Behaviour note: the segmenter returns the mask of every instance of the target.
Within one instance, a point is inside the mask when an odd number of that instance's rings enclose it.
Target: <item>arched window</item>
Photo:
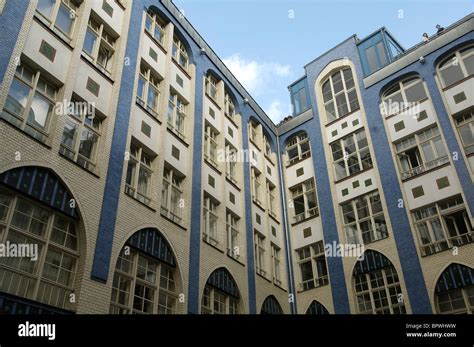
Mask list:
[[[439,64],[437,69],[444,88],[448,87],[461,80],[469,76],[474,75],[474,46],[472,45],[457,51],[446,58]]]
[[[176,261],[170,247],[162,235],[156,229],[148,228],[139,231],[130,237],[121,251],[116,264],[112,287],[110,314],[140,314],[144,313],[155,314],[176,314],[177,289],[176,282]]]
[[[438,313],[463,314],[474,314],[474,269],[460,264],[451,264],[441,275],[437,282],[435,292],[436,302]]]
[[[306,314],[311,315],[320,315],[329,314],[328,310],[319,302],[315,300],[314,300],[307,309]]]
[[[0,291],[16,296],[32,300],[64,310],[73,310],[73,301],[70,296],[76,291],[74,286],[79,258],[79,250],[77,230],[77,214],[75,209],[71,209],[72,196],[67,189],[52,172],[44,168],[32,167],[24,167],[11,170],[0,175],[0,243],[6,246],[5,250],[9,253],[0,257]],[[46,309],[47,312],[55,309]]]
[[[240,313],[239,305],[240,303],[240,297],[238,288],[231,274],[224,268],[219,268],[210,275],[205,286],[201,303],[201,314],[236,314]]]
[[[145,30],[158,42],[162,45],[164,44],[166,22],[154,11],[149,8],[146,14],[145,25]]]
[[[173,40],[172,56],[178,63],[181,66],[186,70],[187,70],[189,61],[188,54],[186,49],[183,43],[179,38],[178,36],[174,35]]]
[[[311,156],[311,151],[310,144],[308,136],[306,132],[301,133],[296,135],[292,137],[287,141],[286,146],[286,150],[288,158],[288,166],[299,161],[307,158]]]
[[[376,251],[369,250],[365,252],[363,260],[357,262],[353,272],[353,283],[355,291],[356,304],[359,313],[368,314],[402,314],[406,313],[403,294],[401,289],[397,272],[388,258]]]
[[[262,305],[260,314],[269,315],[279,315],[284,314],[284,313],[277,299],[273,295],[269,295],[264,301]]]
[[[327,122],[331,122],[348,114],[358,109],[359,109],[359,104],[356,90],[351,68],[348,67],[337,71],[330,76],[322,85],[323,98],[326,112]]]
[[[397,82],[388,89],[383,95],[383,103],[384,107],[383,111],[385,116],[396,114],[421,102],[428,98],[428,96],[425,88],[423,82],[419,76],[415,76]]]

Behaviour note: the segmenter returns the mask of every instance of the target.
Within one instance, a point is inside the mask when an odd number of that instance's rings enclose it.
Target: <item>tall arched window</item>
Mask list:
[[[79,258],[79,250],[77,230],[77,214],[75,210],[70,208],[71,196],[67,189],[52,172],[46,169],[34,167],[25,167],[11,170],[0,175],[0,243],[8,246],[9,252],[16,248],[16,252],[0,257],[0,291],[16,296],[32,300],[64,310],[73,310],[73,302],[72,297]],[[19,189],[23,194],[16,193]],[[51,308],[45,311],[55,311]]]
[[[463,314],[474,314],[474,269],[460,264],[452,264],[444,270],[437,282],[435,292],[437,309],[438,313]]]
[[[307,309],[306,314],[311,315],[316,315],[329,314],[328,310],[319,302],[315,300],[314,300]]]
[[[323,98],[326,112],[327,122],[331,122],[348,114],[358,109],[359,109],[359,104],[356,90],[351,68],[348,67],[337,71],[327,78],[322,85]]]
[[[414,76],[397,82],[393,85],[384,93],[382,98],[384,107],[383,110],[385,116],[396,114],[421,102],[428,98],[428,96],[423,82],[420,77]]]
[[[441,80],[444,88],[448,87],[459,81],[470,76],[474,75],[474,45],[470,45],[472,46],[465,47],[455,52],[440,62],[437,68],[438,73]]]
[[[148,228],[139,231],[130,237],[121,251],[116,264],[112,287],[110,314],[172,314],[176,313],[177,290],[176,281],[176,261],[170,247],[162,235],[156,229]]]
[[[219,268],[210,275],[206,283],[203,293],[201,303],[201,314],[236,314],[241,313],[239,308],[240,302],[240,297],[238,288],[231,274],[224,268]]]
[[[401,289],[397,272],[389,259],[380,253],[372,250],[365,251],[363,260],[357,262],[353,272],[353,282],[357,308],[359,313],[368,314],[402,314],[406,313],[404,302],[404,297]]]
[[[260,314],[269,315],[279,315],[284,314],[284,313],[277,299],[273,295],[269,295],[264,301],[261,309]]]

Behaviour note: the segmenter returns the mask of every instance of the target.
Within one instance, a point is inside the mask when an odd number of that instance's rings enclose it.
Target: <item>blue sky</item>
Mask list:
[[[360,39],[384,25],[406,49],[420,41],[423,33],[434,34],[436,23],[446,27],[474,10],[474,0],[290,0],[173,0],[207,42],[226,64],[270,117],[277,122],[290,113],[290,100],[287,86],[304,74],[304,65],[353,34],[357,34]]]

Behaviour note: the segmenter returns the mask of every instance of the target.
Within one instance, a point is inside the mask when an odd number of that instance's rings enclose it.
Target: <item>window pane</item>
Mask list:
[[[90,29],[87,29],[87,30],[84,42],[83,50],[87,53],[92,56],[95,43],[97,39],[97,37],[95,33]]]
[[[423,84],[424,83],[420,80],[419,82],[412,86],[406,89],[405,92],[407,98],[407,102],[418,102],[426,98],[427,97]]]
[[[90,160],[93,160],[95,156],[95,151],[98,140],[98,138],[97,134],[90,130],[86,129],[82,130],[81,139],[79,150],[79,153],[83,156]]]
[[[464,64],[468,73],[468,75],[474,75],[474,54],[472,54],[468,57],[463,58]]]
[[[43,15],[47,18],[50,19],[52,12],[52,10],[56,2],[56,0],[40,0],[39,2],[38,0],[37,10]]]
[[[75,139],[77,133],[77,129],[78,125],[74,122],[68,118],[66,121],[63,133],[63,135],[61,143],[69,148],[74,149]]]
[[[8,97],[5,104],[5,109],[18,116],[21,116],[25,108],[29,93],[30,88],[15,78],[12,83],[9,93]]]
[[[445,86],[449,86],[460,80],[464,78],[459,62],[457,65],[452,64],[448,67],[439,72],[444,82]]]
[[[71,10],[68,8],[61,2],[61,3],[56,19],[56,25],[60,30],[69,35],[71,34],[71,32],[74,20],[75,13]]]
[[[53,105],[50,101],[39,93],[35,93],[29,113],[28,119],[28,123],[38,128],[45,129],[47,125],[48,118],[51,111],[52,111]]]
[[[349,112],[347,103],[345,93],[339,94],[341,95],[336,96],[336,100],[337,106],[338,116],[341,117],[345,115]]]

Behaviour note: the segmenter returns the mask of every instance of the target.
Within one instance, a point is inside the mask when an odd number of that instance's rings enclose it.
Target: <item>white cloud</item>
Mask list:
[[[289,114],[288,110],[289,106],[287,106],[285,110],[284,104],[277,100],[273,100],[270,104],[265,110],[266,113],[275,124],[277,124],[285,117]]]
[[[251,94],[259,95],[265,92],[268,88],[273,86],[275,78],[287,77],[291,75],[291,68],[289,65],[285,65],[274,62],[258,62],[254,60],[246,60],[239,54],[234,54],[229,57],[222,60],[223,62]]]

